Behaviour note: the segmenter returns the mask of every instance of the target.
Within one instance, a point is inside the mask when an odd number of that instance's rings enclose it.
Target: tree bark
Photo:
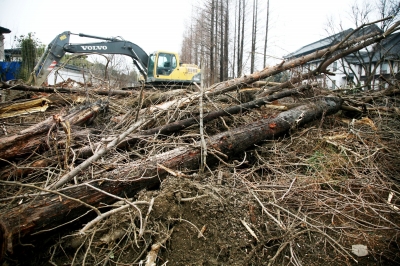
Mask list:
[[[239,26],[241,22],[241,25],[238,30],[239,35],[238,42],[238,59],[237,63],[238,69],[238,77],[241,77],[243,73],[243,63],[244,43],[244,33],[245,21],[246,5],[246,1],[244,0],[243,1],[239,1],[239,3],[242,2],[242,9],[240,9],[240,4],[239,7]],[[242,14],[241,18],[240,16],[240,11]]]
[[[223,27],[224,29],[224,21],[223,17],[224,15],[223,0],[220,0],[220,39],[219,48],[220,52],[219,57],[219,81],[223,81],[225,80],[224,75],[224,33]]]
[[[224,67],[223,74],[223,80],[225,80],[229,79],[229,14],[230,10],[229,9],[229,0],[226,0],[225,12],[224,19],[224,46],[223,51],[224,49],[223,58],[223,63]]]
[[[255,68],[255,60],[256,46],[257,28],[258,21],[257,17],[258,13],[258,0],[253,0],[253,8],[252,27],[252,32],[251,49],[250,72],[253,73]]]
[[[16,101],[1,103],[0,106],[0,118],[7,118],[21,115],[25,114],[29,114],[37,112],[43,112],[51,106],[60,105],[64,105],[70,103],[70,102],[81,103],[85,101],[85,98],[77,95],[67,96],[62,97],[58,94],[52,94],[47,97],[43,97],[31,99],[27,99]]]
[[[90,93],[94,93],[100,95],[111,95],[130,96],[135,95],[136,97],[139,93],[135,91],[117,90],[110,90],[90,88],[77,88],[55,87],[38,87],[20,84],[16,85],[10,85],[3,82],[0,82],[0,88],[4,89],[17,90],[35,92],[56,93],[56,92],[61,93],[86,93],[88,90]]]
[[[0,180],[7,180],[18,181],[35,172],[42,168],[48,167],[57,164],[59,160],[59,157],[51,152],[47,152],[41,155],[44,156],[32,161],[28,160],[28,162],[24,163],[12,164],[0,167]],[[86,140],[88,135],[98,134],[99,132],[86,128],[78,131],[76,127],[71,129],[71,137],[74,147],[74,143],[79,143]],[[58,138],[59,140],[57,144],[60,147],[65,147],[65,142],[66,138],[65,132],[59,132]],[[73,154],[70,154],[70,159],[73,159]]]
[[[267,53],[266,55],[267,49],[268,40],[269,22],[269,0],[267,0],[266,15],[266,29],[264,41],[264,49],[263,60],[264,58],[263,64],[264,69],[266,66],[266,61]]]
[[[208,84],[214,84],[215,80],[214,75],[215,71],[214,68],[214,47],[215,43],[214,34],[215,15],[215,1],[213,0],[211,2],[211,19],[210,32],[211,30],[210,37],[210,83]]]
[[[49,132],[51,130],[59,123],[64,121],[68,121],[70,125],[79,125],[91,122],[100,110],[104,109],[105,104],[101,102],[96,102],[96,103],[81,110],[75,111],[63,117],[56,115],[50,117],[38,124],[25,129],[14,135],[0,138],[0,158],[4,159],[17,158],[32,153],[33,150],[38,149],[47,149],[46,139]]]
[[[204,123],[209,122],[219,117],[232,115],[247,111],[255,108],[259,108],[264,105],[276,100],[291,96],[310,88],[312,85],[304,85],[295,89],[282,91],[278,93],[239,105],[233,106],[204,114],[203,121]],[[159,127],[141,131],[135,134],[128,139],[125,139],[116,146],[119,149],[125,149],[134,145],[145,136],[153,135],[157,134],[166,135],[182,130],[192,125],[199,123],[199,116],[176,121]],[[79,158],[87,158],[93,155],[93,150],[96,150],[103,143],[97,143],[92,146],[94,147],[87,146],[80,148],[76,153]]]
[[[113,203],[116,199],[85,185],[81,184],[58,191],[64,195],[45,194],[32,198],[25,198],[25,202],[11,207],[3,213],[0,219],[0,250],[4,253],[0,254],[0,260],[6,250],[12,252],[15,245],[22,239],[35,233],[55,227],[84,214],[89,209],[82,202],[96,207]],[[131,197],[143,188],[158,185],[170,172],[177,176],[184,175],[180,171],[195,169],[199,166],[201,151],[199,142],[194,146],[183,146],[167,152],[141,160],[135,161],[123,167],[102,175],[102,180],[92,181],[91,184],[104,191],[123,197]],[[272,119],[263,119],[250,124],[214,136],[207,140],[207,146],[225,154],[229,157],[245,150],[264,139],[270,139],[283,134],[293,128],[304,125],[325,115],[336,113],[340,108],[342,100],[334,97],[327,97],[318,102],[298,107],[282,113]],[[215,157],[210,156],[207,162],[217,161]],[[70,199],[78,199],[83,202]]]

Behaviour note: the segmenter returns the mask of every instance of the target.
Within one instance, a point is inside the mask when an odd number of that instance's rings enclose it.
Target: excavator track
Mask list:
[[[194,91],[197,90],[196,86],[193,84],[174,84],[168,83],[170,84],[154,83],[145,83],[147,84],[134,86],[126,87],[122,88],[122,90],[139,90],[143,87],[147,90],[153,90],[151,89],[158,90],[168,90],[181,89],[185,89],[190,91]]]

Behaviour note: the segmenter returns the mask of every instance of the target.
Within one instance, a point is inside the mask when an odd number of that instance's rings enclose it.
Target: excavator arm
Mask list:
[[[129,56],[132,58],[135,65],[144,77],[147,78],[147,72],[148,56],[144,50],[135,44],[128,41],[112,38],[108,38],[82,34],[83,33],[77,34],[81,37],[85,37],[106,40],[104,42],[77,44],[71,44],[69,43],[71,32],[65,31],[57,36],[49,45],[37,64],[34,71],[36,78],[35,85],[41,85],[47,78],[47,77],[53,69],[60,61],[66,52],[73,53],[113,54],[120,54]]]

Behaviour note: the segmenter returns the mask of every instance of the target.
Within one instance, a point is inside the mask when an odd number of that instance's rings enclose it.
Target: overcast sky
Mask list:
[[[14,36],[25,35],[30,32],[35,32],[35,36],[46,45],[54,39],[60,32],[67,31],[107,37],[120,36],[140,46],[148,53],[161,49],[179,52],[183,33],[193,12],[192,7],[197,1],[193,0],[113,0],[109,1],[89,0],[70,0],[66,1],[48,0],[0,0],[0,26],[10,29],[11,33],[5,35],[6,49],[16,44],[12,41]],[[333,1],[323,0],[270,0],[270,54],[280,57],[296,50],[302,46],[328,36],[325,30],[328,17],[334,17],[338,23],[341,19],[344,23],[349,17],[348,13],[353,0],[337,0]],[[78,37],[72,37],[71,42],[75,43],[92,41]],[[348,22],[344,27],[351,26]]]

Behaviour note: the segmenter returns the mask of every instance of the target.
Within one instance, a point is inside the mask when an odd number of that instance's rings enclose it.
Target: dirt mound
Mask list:
[[[140,229],[140,218],[145,221],[148,210],[147,206],[141,208],[141,215],[133,210],[117,214],[97,226],[89,235],[84,238],[76,235],[65,237],[55,248],[57,256],[53,258],[54,262],[64,264],[66,259],[61,253],[61,249],[76,252],[75,263],[79,265],[85,263],[91,265],[110,260],[110,264],[115,258],[119,263],[131,265],[145,261],[147,253],[151,250],[151,246],[161,242],[162,246],[158,254],[157,265],[161,265],[168,262],[169,265],[245,265],[252,260],[252,250],[257,244],[257,239],[251,235],[250,230],[263,230],[257,232],[262,239],[262,234],[267,234],[266,227],[268,223],[263,217],[255,199],[239,189],[210,183],[203,183],[193,180],[169,177],[162,184],[160,190],[148,191],[143,191],[138,195],[137,202],[154,200],[151,211],[147,216],[143,238],[139,239],[137,234]],[[70,260],[72,256],[67,256]]]
[[[273,197],[289,197],[290,190],[280,192],[271,190],[253,191],[248,182],[233,174],[224,172],[223,177],[223,184],[218,184],[221,180],[200,181],[178,178],[172,176],[163,181],[159,190],[142,191],[137,195],[136,202],[153,202],[150,209],[148,204],[142,205],[139,212],[133,208],[114,215],[98,224],[84,236],[74,235],[66,236],[50,249],[53,253],[50,261],[56,265],[145,265],[155,250],[154,262],[158,265],[275,265],[280,261],[288,263],[297,261],[303,265],[319,265],[327,263],[331,265],[396,265],[400,258],[398,249],[397,230],[392,231],[394,235],[359,229],[350,224],[351,219],[345,222],[341,210],[345,206],[338,206],[336,217],[322,211],[324,204],[330,205],[329,199],[324,203],[318,200],[320,206],[301,202],[301,195],[296,195],[300,201],[298,205],[289,207],[290,217],[275,206],[272,210],[268,201],[261,202],[260,198],[268,194]],[[367,244],[370,250],[369,256],[358,258],[350,252],[352,245],[360,243]],[[304,190],[299,192],[322,198],[324,195],[315,191],[305,190],[306,182],[299,186]],[[308,217],[300,218],[302,208],[311,210]],[[326,227],[320,229],[313,224],[323,224],[313,219],[323,220]],[[361,215],[355,223],[367,223]],[[354,257],[358,262],[348,260],[349,255]],[[144,227],[143,237],[138,236]],[[370,225],[379,221],[371,219]],[[293,191],[300,188],[292,186]]]

